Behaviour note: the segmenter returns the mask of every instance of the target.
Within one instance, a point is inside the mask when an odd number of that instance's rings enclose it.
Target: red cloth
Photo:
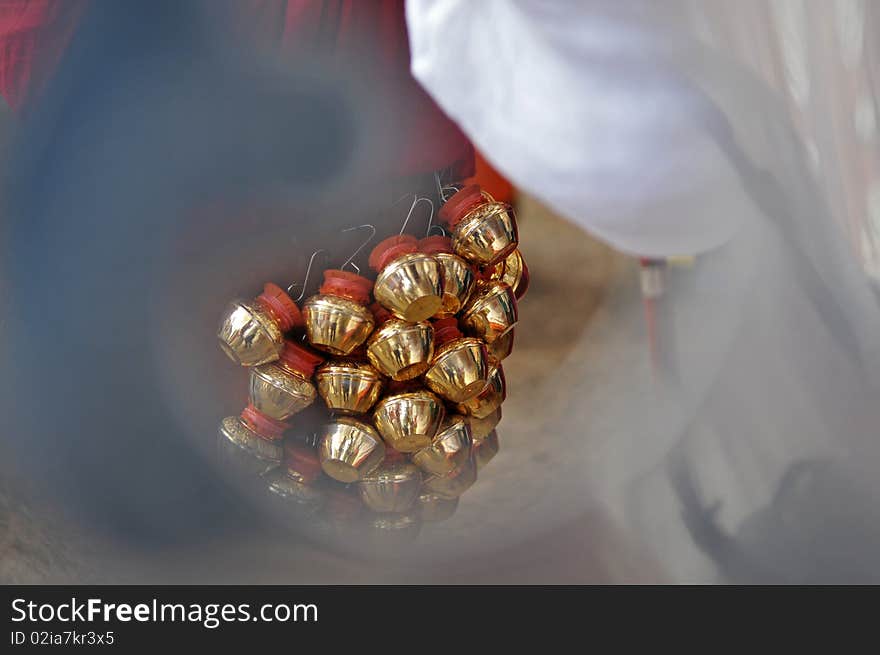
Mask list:
[[[321,48],[345,65],[350,64],[376,82],[375,88],[393,97],[393,114],[388,117],[399,137],[397,148],[401,174],[421,173],[455,165],[461,178],[473,174],[473,150],[468,140],[419,86],[409,73],[410,56],[406,31],[403,0],[250,0],[247,11],[262,43],[271,43],[282,56],[294,57],[298,49]],[[20,112],[35,97],[62,55],[88,0],[0,0],[0,91],[15,112]]]

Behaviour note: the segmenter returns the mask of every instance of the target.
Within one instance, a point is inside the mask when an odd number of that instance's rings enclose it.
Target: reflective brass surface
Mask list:
[[[381,439],[372,426],[352,418],[342,417],[324,426],[319,448],[319,452],[322,468],[327,475],[341,482],[351,483],[356,481],[379,466],[384,459],[385,449]]]
[[[506,397],[506,384],[502,367],[499,363],[490,373],[488,385],[477,396],[470,400],[455,406],[460,413],[482,419],[487,418],[500,407]]]
[[[256,409],[270,417],[279,420],[284,420],[303,410],[314,402],[316,395],[315,387],[310,380],[275,363],[270,363],[250,369],[249,399]]]
[[[457,255],[449,253],[438,253],[433,256],[440,263],[442,279],[442,306],[433,317],[438,318],[443,318],[456,315],[467,302],[474,288],[475,278],[472,268],[467,262]]]
[[[502,411],[500,407],[481,419],[475,416],[469,416],[472,438],[475,442],[488,436],[497,426],[500,422],[502,417]]]
[[[282,469],[277,469],[266,476],[268,490],[274,499],[281,501],[281,508],[307,514],[315,513],[321,508],[323,497],[322,493],[316,486],[304,483],[291,477]]]
[[[222,349],[234,362],[244,366],[255,366],[277,360],[283,346],[283,336],[276,322],[255,303],[242,300],[234,300],[227,307],[220,324],[217,335]]]
[[[525,269],[524,260],[520,251],[517,248],[501,261],[491,275],[490,279],[502,282],[508,285],[512,290],[515,297],[519,296],[520,288],[528,282],[523,277]]]
[[[497,361],[501,361],[507,357],[512,353],[514,343],[515,329],[511,329],[505,333],[490,344],[487,344],[487,350],[491,358]]]
[[[383,382],[379,372],[369,364],[350,361],[330,361],[319,367],[316,373],[316,380],[319,392],[329,409],[342,413],[361,414],[370,410],[381,395]]]
[[[472,486],[477,481],[477,469],[476,464],[473,458],[469,458],[463,466],[446,476],[433,476],[426,479],[423,486],[424,491],[430,493],[446,498],[455,498],[460,496]]]
[[[367,340],[374,327],[374,319],[372,313],[365,307],[345,298],[329,295],[315,295],[306,300],[302,307],[302,311],[309,343],[320,350],[336,355],[348,355]]]
[[[490,434],[483,438],[474,441],[473,448],[473,455],[478,470],[480,470],[494,458],[499,451],[500,447],[497,432],[493,430]]]
[[[453,415],[446,419],[432,441],[431,446],[413,453],[412,462],[429,475],[444,476],[450,474],[464,465],[471,455],[472,440],[469,420],[465,416]]]
[[[395,462],[385,462],[373,471],[363,476],[358,484],[361,497],[365,505],[370,509],[376,512],[404,512],[412,506],[418,496],[421,485],[421,473],[416,466],[404,460]]]
[[[507,256],[517,247],[518,241],[517,225],[512,207],[504,203],[496,202],[487,202],[473,209],[455,228],[452,237],[452,244],[454,252],[469,261],[482,265],[494,264]]]
[[[393,318],[387,321],[371,335],[367,343],[367,354],[370,361],[379,371],[397,381],[409,380],[421,375],[427,370],[434,352],[432,325],[426,322],[411,323]]]
[[[438,522],[447,520],[453,516],[458,506],[459,501],[458,497],[452,498],[446,498],[435,494],[427,493],[421,493],[417,501],[417,508],[419,509],[422,520],[426,522]]]
[[[459,403],[469,400],[477,395],[485,387],[488,380],[488,358],[485,344],[479,339],[468,337],[453,340],[441,346],[436,352],[430,368],[426,372],[424,377],[425,383],[431,390],[450,402]]]
[[[504,283],[496,281],[479,282],[473,296],[463,311],[461,318],[461,324],[466,332],[482,339],[489,344],[504,336],[508,332],[512,330],[518,319],[517,305],[510,287]]]
[[[440,264],[433,256],[417,252],[404,255],[394,260],[379,273],[375,282],[373,293],[376,300],[396,316],[410,322],[424,321],[431,317],[441,308],[443,291]]]
[[[381,400],[377,405],[374,414],[375,425],[384,440],[393,448],[401,452],[413,452],[429,446],[444,416],[444,407],[442,401],[434,394],[428,391],[421,390],[391,395]]]
[[[283,449],[282,440],[268,440],[255,433],[237,416],[231,416],[223,419],[219,428],[219,446],[222,458],[242,472],[247,474],[260,475],[280,465],[283,457]]]

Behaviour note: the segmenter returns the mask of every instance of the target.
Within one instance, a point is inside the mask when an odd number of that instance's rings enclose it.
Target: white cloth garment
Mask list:
[[[848,195],[834,194],[816,178],[816,154],[785,99],[720,39],[704,38],[725,31],[741,8],[781,20],[780,41],[791,36],[806,9],[802,0],[739,3],[622,1],[530,2],[523,0],[407,0],[413,74],[494,165],[516,185],[622,251],[650,257],[701,253],[696,269],[672,276],[660,309],[659,331],[664,354],[660,382],[649,394],[634,371],[618,371],[620,390],[633,390],[617,410],[602,406],[547,419],[551,434],[581,433],[592,421],[615,426],[615,438],[573,451],[609,510],[649,550],[672,580],[805,581],[880,581],[880,518],[875,470],[880,435],[880,308],[838,218]],[[783,54],[789,93],[802,98],[811,66]],[[755,29],[738,41],[744,48],[767,45]],[[570,388],[537,390],[536,396],[578,392]],[[801,39],[825,38],[821,25]]]

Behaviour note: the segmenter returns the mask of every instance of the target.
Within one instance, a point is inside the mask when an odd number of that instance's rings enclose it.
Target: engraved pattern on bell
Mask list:
[[[413,463],[429,475],[443,476],[448,475],[465,464],[471,455],[472,441],[470,426],[468,418],[458,415],[452,415],[446,419],[432,441],[431,446],[413,453],[412,458]]]
[[[403,381],[415,378],[423,374],[428,368],[434,353],[433,328],[428,322],[411,323],[394,318],[385,322],[367,341],[367,354],[370,361],[379,371],[397,381]]]
[[[374,413],[374,422],[383,439],[394,449],[407,453],[417,451],[430,445],[444,416],[445,411],[442,401],[434,394],[428,391],[422,390],[388,396],[379,402]]]
[[[372,426],[349,417],[340,417],[324,427],[319,448],[319,455],[322,468],[327,475],[341,482],[352,483],[373,470],[381,464],[385,455],[385,447],[379,435]]]
[[[435,494],[427,493],[421,493],[417,501],[417,508],[419,509],[422,520],[426,522],[439,522],[447,520],[453,516],[458,506],[459,502],[458,497],[452,498],[446,498]]]
[[[253,431],[237,416],[231,416],[223,419],[219,427],[218,441],[221,457],[227,462],[243,473],[253,475],[260,475],[280,465],[283,457],[283,451],[282,440],[270,440],[262,437]]]
[[[362,500],[367,507],[376,512],[405,512],[412,506],[419,494],[422,476],[418,468],[409,462],[403,461],[386,462],[370,473],[362,477],[358,485]]]
[[[473,455],[478,471],[491,461],[499,451],[500,447],[497,431],[493,430],[485,437],[474,441],[473,446]]]
[[[441,346],[437,351],[431,365],[424,377],[426,385],[433,391],[450,402],[459,403],[469,400],[474,397],[484,389],[488,380],[488,357],[485,343],[473,337],[456,339]]]
[[[475,292],[470,301],[463,311],[461,318],[461,324],[464,330],[470,334],[484,340],[487,344],[491,344],[512,330],[518,319],[517,304],[510,287],[504,283],[496,281],[478,283]]]
[[[508,256],[518,246],[518,232],[513,208],[505,203],[489,202],[477,206],[466,215],[455,227],[452,237],[452,245],[455,253],[471,262],[481,265],[491,265]]]
[[[440,265],[442,280],[442,307],[435,313],[434,318],[443,318],[452,316],[458,313],[467,302],[474,288],[475,276],[471,267],[467,262],[457,255],[449,253],[438,253],[433,255]]]
[[[228,305],[220,324],[217,335],[222,349],[232,361],[244,366],[255,366],[277,360],[283,347],[283,336],[276,322],[256,304],[238,299]]]
[[[502,410],[500,406],[495,411],[491,412],[488,416],[481,418],[474,416],[469,416],[472,438],[475,442],[488,436],[497,426],[500,422],[502,417]]]
[[[275,363],[270,363],[251,369],[249,391],[251,402],[257,410],[270,417],[279,420],[288,418],[310,406],[316,398],[316,389],[310,380]]]
[[[445,498],[455,498],[460,496],[472,486],[477,481],[477,469],[476,464],[473,458],[469,458],[464,465],[450,474],[445,476],[433,476],[426,479],[423,486],[424,491],[438,495]]]
[[[281,510],[291,510],[297,513],[306,514],[312,514],[320,510],[323,500],[323,495],[319,489],[313,485],[307,484],[288,475],[284,469],[278,469],[266,475],[267,487],[269,492],[279,503]]]
[[[345,298],[329,295],[315,295],[306,300],[302,307],[302,311],[309,343],[316,348],[335,355],[348,355],[367,340],[374,327],[374,319],[372,313],[365,307]]]
[[[506,398],[506,383],[502,367],[499,363],[490,373],[488,384],[478,395],[470,400],[456,406],[460,413],[473,416],[482,419],[487,417],[498,409]]]
[[[318,368],[315,378],[318,386],[318,391],[329,409],[340,413],[362,414],[370,410],[379,398],[383,387],[382,378],[378,371],[369,364],[351,361],[330,361]]]
[[[443,290],[440,264],[433,256],[417,252],[404,255],[391,262],[379,273],[375,282],[373,292],[376,301],[396,316],[410,322],[424,321],[431,317],[441,308]]]

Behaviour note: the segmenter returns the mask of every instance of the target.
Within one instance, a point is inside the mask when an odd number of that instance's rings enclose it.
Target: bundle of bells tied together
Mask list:
[[[498,452],[497,426],[506,392],[502,361],[511,353],[519,300],[528,286],[528,271],[519,251],[514,211],[475,185],[441,191],[440,233],[419,238],[402,232],[378,243],[369,255],[369,266],[376,273],[375,281],[343,268],[325,270],[319,292],[298,305],[287,292],[269,282],[255,301],[234,300],[227,309],[218,332],[221,346],[233,361],[250,369],[249,402],[240,415],[224,418],[219,429],[223,449],[248,462],[248,470],[264,479],[270,493],[305,515],[330,515],[347,523],[359,521],[370,529],[416,534],[422,521],[441,521],[453,515],[460,495],[475,483],[478,471]],[[318,395],[326,406],[325,425],[313,435],[293,435],[291,418],[316,402]]]

